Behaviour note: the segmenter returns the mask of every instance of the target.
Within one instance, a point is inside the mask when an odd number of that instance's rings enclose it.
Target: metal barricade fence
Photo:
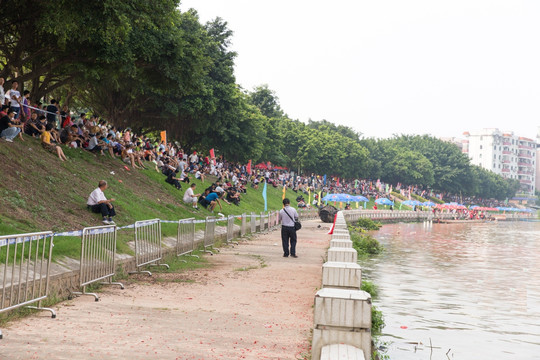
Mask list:
[[[262,212],[260,214],[260,223],[259,232],[262,233],[265,229],[265,214],[266,213]]]
[[[124,289],[123,284],[118,282],[112,282],[112,278],[115,274],[115,264],[117,232],[116,225],[90,227],[82,229],[81,244],[80,271],[79,275],[81,292],[72,292],[72,295],[87,295],[94,296],[96,302],[100,299],[96,293],[86,293],[86,287],[88,285],[103,280],[109,280],[105,282],[101,284],[112,285],[117,285]]]
[[[275,216],[273,211],[270,211],[268,214],[268,231],[273,231],[274,227],[274,218]]]
[[[212,250],[214,250],[219,251],[219,250],[213,248],[215,240],[215,235],[216,217],[214,217],[208,216],[210,217],[206,217],[205,225],[204,242],[204,251],[211,254],[212,255],[214,254]],[[211,251],[210,248],[212,249]]]
[[[254,234],[256,231],[256,215],[253,211],[251,214],[250,224],[251,234]]]
[[[147,265],[150,266],[163,266],[169,268],[168,264],[163,264],[159,262],[162,258],[162,246],[161,241],[162,237],[161,230],[161,219],[151,219],[153,220],[138,221],[134,223],[135,245],[135,254],[137,271],[129,273],[145,273],[151,276],[152,275],[150,271],[141,271],[140,268]]]
[[[241,223],[240,236],[243,237],[246,235],[247,231],[247,215],[246,213],[242,213],[241,218]]]
[[[237,245],[238,245],[238,242],[233,241],[234,237],[234,226],[235,216],[229,215],[227,219],[227,231],[226,240],[227,244],[233,243]]]
[[[195,257],[199,257],[192,254],[195,249],[195,218],[189,218],[187,219],[183,219],[178,221],[178,227],[176,249],[176,255],[179,256],[187,255]]]
[[[0,257],[3,261],[2,282],[2,291],[0,307],[0,313],[24,306],[35,309],[49,311],[53,319],[57,316],[53,309],[41,307],[41,301],[48,297],[50,266],[54,237],[52,231],[0,236]],[[38,306],[28,306],[38,301]],[[0,331],[0,340],[3,335]]]

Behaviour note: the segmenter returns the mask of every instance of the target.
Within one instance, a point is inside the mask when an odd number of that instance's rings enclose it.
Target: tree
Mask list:
[[[269,118],[277,118],[285,116],[279,104],[279,100],[274,91],[270,90],[267,84],[255,87],[253,91],[249,93],[249,98],[251,103],[259,108],[263,115]]]

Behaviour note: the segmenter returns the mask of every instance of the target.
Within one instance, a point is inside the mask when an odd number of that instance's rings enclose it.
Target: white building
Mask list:
[[[536,155],[536,174],[537,174],[535,183],[535,187],[536,189],[540,189],[540,175],[539,177],[540,171],[540,161],[538,161],[538,160],[540,156],[540,127],[538,127],[537,139],[536,140],[537,144]]]
[[[522,137],[515,136],[512,132],[505,133],[493,128],[489,128],[478,131],[464,132],[466,139],[462,150],[471,158],[471,163],[492,171],[506,178],[515,179],[519,180],[521,184],[521,191],[527,194],[534,195],[537,169],[537,142],[531,139]]]

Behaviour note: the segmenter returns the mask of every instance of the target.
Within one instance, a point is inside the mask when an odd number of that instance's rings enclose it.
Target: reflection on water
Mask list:
[[[384,225],[382,229],[374,234],[386,247],[386,252],[376,259],[363,262],[363,275],[379,286],[379,299],[374,302],[384,313],[386,325],[381,340],[391,342],[388,353],[392,360],[411,359],[540,359],[540,223],[507,222],[483,224],[433,224],[430,228],[422,224],[400,224]],[[431,339],[433,350],[429,347]]]

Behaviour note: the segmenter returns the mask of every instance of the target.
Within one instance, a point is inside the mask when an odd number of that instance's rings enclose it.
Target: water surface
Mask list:
[[[391,359],[513,359],[540,359],[540,223],[514,222],[501,222],[481,224],[434,224],[430,227],[421,223],[384,225],[382,229],[374,234],[386,248],[385,253],[377,258],[362,262],[363,276],[379,286],[379,299],[374,302],[384,313],[386,325],[381,340],[390,342],[388,353]]]

